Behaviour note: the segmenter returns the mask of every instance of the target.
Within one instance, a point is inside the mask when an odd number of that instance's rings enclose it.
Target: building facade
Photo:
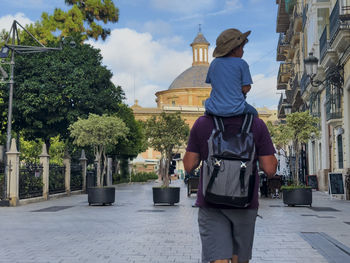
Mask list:
[[[342,198],[346,197],[346,187],[347,176],[350,171],[350,92],[350,65],[349,61],[350,55],[350,0],[275,0],[278,5],[277,25],[276,30],[280,35],[277,47],[277,61],[281,61],[276,88],[284,91],[278,106],[278,118],[283,119],[289,112],[302,111],[309,111],[312,116],[319,117],[320,137],[313,137],[305,147],[305,169],[304,180],[306,175],[317,175],[320,190],[329,191],[329,174],[337,173],[341,174],[343,179],[344,195],[338,196]],[[316,57],[318,61],[316,72],[311,76],[306,73],[305,69],[304,60],[312,56]]]

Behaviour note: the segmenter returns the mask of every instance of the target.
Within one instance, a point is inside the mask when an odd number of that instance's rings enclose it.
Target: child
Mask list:
[[[250,73],[248,64],[242,58],[244,45],[248,42],[247,38],[251,31],[243,33],[234,28],[223,31],[216,40],[216,47],[213,53],[214,59],[211,63],[207,74],[206,83],[211,84],[212,90],[209,98],[206,100],[205,105],[206,113],[218,116],[226,117],[250,113],[257,116],[258,114],[255,108],[247,103],[245,99],[247,94],[251,88],[252,80]]]

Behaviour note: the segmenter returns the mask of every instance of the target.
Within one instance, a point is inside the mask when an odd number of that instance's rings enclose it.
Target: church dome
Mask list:
[[[179,75],[172,83],[169,88],[169,90],[181,88],[202,87],[211,87],[210,84],[205,83],[206,78],[209,66],[210,65],[197,65],[189,68]]]
[[[189,68],[182,73],[173,81],[168,90],[178,89],[183,88],[193,88],[191,87],[204,88],[211,87],[210,84],[205,83],[206,78],[209,66],[208,57],[208,49],[209,43],[201,32],[201,30],[199,30],[198,34],[190,45],[192,47],[193,59],[192,67]]]

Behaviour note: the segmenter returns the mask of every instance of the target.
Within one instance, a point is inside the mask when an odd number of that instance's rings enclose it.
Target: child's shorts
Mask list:
[[[252,250],[254,237],[255,223],[257,215],[257,209],[227,209],[205,208],[199,208],[198,218],[199,228],[202,244],[202,262],[204,263],[222,259],[231,259],[233,255],[238,255],[239,262],[242,262],[250,260],[252,256]]]

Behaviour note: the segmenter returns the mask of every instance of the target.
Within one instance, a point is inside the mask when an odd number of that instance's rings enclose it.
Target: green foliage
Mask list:
[[[49,192],[52,193],[64,192],[65,190],[65,180],[64,167],[55,165],[50,165],[49,187]]]
[[[158,179],[158,175],[156,173],[152,172],[146,173],[148,172],[139,172],[141,173],[136,173],[131,175],[131,182],[147,182],[149,180],[154,180]]]
[[[123,178],[119,175],[115,174],[113,176],[113,183],[116,184],[132,182],[146,182],[149,180],[154,180],[158,179],[158,175],[156,173],[152,172],[141,172],[137,173],[133,173],[131,174],[131,178]]]
[[[42,141],[27,141],[22,137],[20,137],[20,148],[19,150],[21,153],[20,157],[22,161],[27,164],[39,164],[39,155],[41,154],[42,148]]]
[[[73,143],[79,146],[83,146],[104,147],[110,144],[117,144],[120,139],[125,139],[128,129],[124,123],[119,117],[109,116],[105,114],[101,116],[94,114],[89,114],[89,117],[86,119],[78,118],[78,121],[70,125],[69,130],[71,135],[74,139]]]
[[[175,114],[170,114],[162,112],[159,118],[153,117],[146,121],[146,136],[149,140],[149,145],[158,151],[164,154],[169,158],[171,157],[172,151],[175,147],[179,147],[183,145],[187,140],[189,133],[189,127],[184,120],[183,121],[179,112]]]
[[[292,135],[290,133],[291,131],[286,125],[282,124],[275,126],[277,125],[273,125],[269,120],[267,123],[267,127],[268,129],[274,144],[275,144],[276,148],[278,149],[282,148],[283,150],[291,139]]]
[[[43,141],[42,140],[32,141],[27,141],[22,137],[20,137],[20,147],[19,151],[21,152],[21,157],[20,155],[21,160],[28,164],[39,164],[39,155],[41,154],[42,150]],[[50,144],[51,146],[49,151],[50,159],[50,163],[53,164],[59,165],[63,165],[63,158],[66,147],[66,144],[62,141],[61,141],[59,136],[50,139]]]
[[[116,111],[116,116],[120,117],[129,129],[129,133],[125,136],[127,140],[123,140],[119,141],[117,145],[108,151],[109,153],[114,154],[118,156],[118,158],[134,158],[140,153],[146,151],[147,147],[147,141],[145,137],[144,130],[141,122],[136,120],[135,119],[133,112],[131,108],[124,104],[120,104],[117,113]]]
[[[287,115],[286,120],[286,127],[288,131],[289,129],[289,135],[293,141],[296,141],[300,143],[304,143],[308,142],[309,139],[311,139],[312,135],[318,136],[319,134],[319,130],[317,126],[319,122],[319,118],[313,117],[309,112],[305,111],[306,112],[298,112],[292,113]]]
[[[169,180],[168,175],[169,165],[172,158],[173,150],[180,147],[184,145],[187,140],[189,133],[189,127],[186,123],[181,117],[180,113],[178,112],[175,114],[170,114],[162,112],[159,118],[154,117],[146,121],[146,138],[148,138],[149,145],[158,151],[162,153],[162,156],[165,156],[166,160],[165,168],[160,169],[163,180],[164,185],[167,186],[169,185]]]
[[[69,10],[65,11],[59,8],[55,8],[54,13],[50,14],[44,12],[41,17],[41,21],[37,21],[35,24],[28,27],[31,33],[35,36],[44,44],[55,41],[59,38],[67,36],[74,36],[81,35],[81,42],[89,38],[94,38],[96,41],[100,36],[104,41],[110,33],[110,29],[102,27],[101,24],[116,23],[119,17],[119,10],[114,4],[112,0],[65,0],[65,3],[71,7]]]
[[[121,159],[120,160],[120,175],[121,179],[127,179],[128,181],[129,173],[129,163],[127,158],[123,158]]]
[[[286,124],[281,124],[277,126],[269,125],[268,126],[273,141],[278,148],[284,149],[286,145],[291,141],[296,154],[296,160],[299,160],[300,152],[300,145],[303,143],[307,143],[313,136],[317,137],[319,135],[319,131],[317,125],[319,123],[319,119],[312,116],[309,112],[305,111],[306,112],[295,112],[287,115],[286,120]],[[297,161],[294,167],[294,171],[292,171],[295,185],[299,185],[298,174],[299,167],[299,162]]]
[[[78,117],[87,118],[89,113],[94,113],[100,115],[117,111],[120,103],[124,98],[124,94],[121,88],[114,85],[111,80],[112,72],[102,65],[102,57],[99,50],[85,44],[79,45],[75,48],[64,47],[63,51],[46,53],[22,55],[16,56],[15,79],[15,87],[13,111],[14,120],[13,129],[16,131],[21,131],[26,140],[42,139],[47,143],[50,138],[60,135],[63,140],[69,138],[67,130],[68,126],[76,121]],[[4,99],[4,110],[7,111],[8,100]],[[4,98],[8,97],[8,88],[3,93]]]
[[[40,176],[35,176],[35,170],[27,169],[29,170],[23,170],[22,168],[22,171],[19,177],[19,194],[21,199],[34,197],[43,195],[42,194],[43,186],[42,177]]]
[[[73,143],[77,145],[82,147],[87,146],[91,146],[94,148],[94,152],[97,162],[97,186],[103,185],[103,177],[106,171],[106,164],[107,160],[106,151],[106,147],[109,145],[115,145],[122,139],[126,140],[126,136],[129,131],[124,122],[120,118],[113,116],[109,116],[105,114],[101,116],[94,114],[89,114],[89,117],[86,119],[77,118],[79,120],[69,126],[70,135],[74,139]],[[103,165],[102,174],[101,172],[101,168]]]
[[[301,185],[292,184],[290,185],[285,185],[281,187],[281,190],[286,190],[301,189],[309,189],[313,188],[311,186]]]

